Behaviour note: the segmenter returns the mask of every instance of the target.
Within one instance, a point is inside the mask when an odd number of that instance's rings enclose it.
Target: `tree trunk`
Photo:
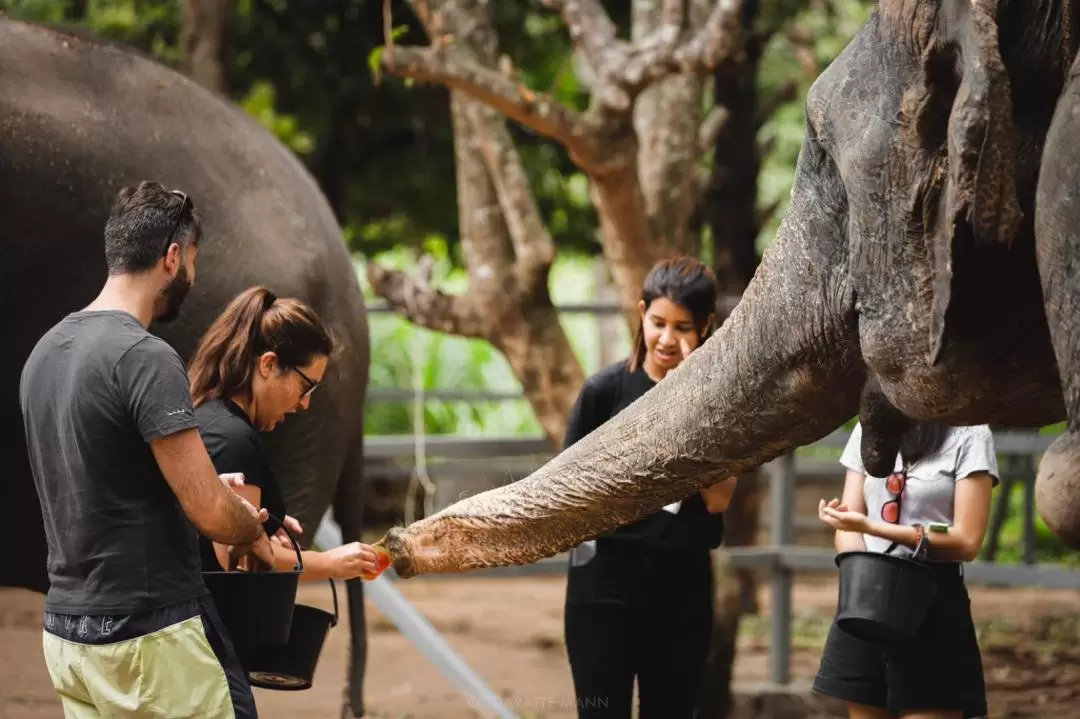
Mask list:
[[[571,408],[584,381],[583,371],[564,332],[548,291],[548,276],[554,257],[554,244],[541,218],[502,113],[460,91],[451,92],[461,243],[469,278],[469,292],[463,296],[447,296],[429,287],[425,279],[417,280],[369,263],[368,275],[376,292],[417,325],[488,340],[504,354],[553,447],[561,444]],[[453,34],[483,68],[493,71],[497,65],[497,40],[490,19],[488,3],[481,0],[445,0],[441,2],[414,2],[412,6],[432,37]],[[390,63],[401,49],[388,47],[384,51]]]
[[[756,244],[763,221],[757,205],[760,154],[757,132],[762,120],[757,90],[760,59],[765,36],[752,34],[760,9],[760,0],[743,0],[741,21],[745,38],[743,62],[719,65],[714,76],[714,104],[724,112],[723,120],[715,126],[716,137],[711,175],[704,190],[702,213],[711,230],[715,272],[722,297],[733,299],[741,296],[755,274],[759,262]],[[717,615],[706,672],[708,688],[703,694],[699,709],[703,717],[728,717],[733,707],[730,684],[735,657],[740,613],[757,613],[757,578],[752,570],[727,570],[718,574],[718,607],[733,611],[730,616]],[[725,545],[735,547],[756,544],[760,518],[761,488],[760,470],[742,476],[725,516]],[[721,602],[720,597],[735,597],[735,602]],[[786,94],[792,91],[786,87],[781,93]]]
[[[184,0],[181,39],[185,69],[188,75],[201,85],[226,96],[229,91],[229,23],[231,11],[231,0]]]
[[[618,324],[619,318],[600,313],[596,315],[598,346],[598,358],[600,367],[604,367],[622,358],[626,353],[620,346],[620,336]],[[617,290],[612,281],[610,273],[604,258],[600,256],[594,260],[594,267],[596,283],[596,289],[595,298],[598,303],[605,303],[617,302],[618,297]]]

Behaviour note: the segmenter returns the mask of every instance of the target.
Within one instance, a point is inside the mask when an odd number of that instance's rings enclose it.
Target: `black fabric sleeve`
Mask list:
[[[147,442],[184,430],[197,427],[187,375],[182,361],[174,349],[158,337],[147,337],[134,344],[117,362],[114,375],[120,395],[127,407],[143,440]]]
[[[602,382],[596,381],[598,377],[591,377],[585,383],[571,411],[563,443],[564,450],[572,445],[606,422],[611,416],[613,401],[613,388]]]
[[[215,442],[211,457],[217,474],[236,473],[244,473],[244,484],[265,489],[266,481],[261,450],[255,439],[236,433],[229,433],[219,442]]]
[[[239,472],[244,474],[244,485],[260,487],[261,492],[261,504],[271,516],[264,524],[264,528],[269,535],[276,532],[287,511],[283,497],[256,436],[228,430],[207,444],[212,444],[211,458],[218,474],[234,473]]]

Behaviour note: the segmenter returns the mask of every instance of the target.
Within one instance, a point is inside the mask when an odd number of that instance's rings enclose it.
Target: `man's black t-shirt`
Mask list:
[[[633,523],[619,527],[599,538],[605,542],[626,541],[667,549],[714,548],[721,544],[724,529],[723,514],[709,513],[700,494],[695,491],[691,496],[683,500],[678,512],[674,514],[662,509]],[[633,372],[629,371],[627,360],[622,360],[606,366],[587,380],[572,410],[563,444],[564,449],[580,440],[643,395],[656,384],[641,367]]]
[[[25,362],[20,379],[20,400],[31,468],[41,505],[48,548],[47,570],[51,585],[44,605],[48,612],[79,615],[137,614],[201,596],[207,592],[200,575],[196,532],[162,474],[148,444],[153,440],[196,427],[186,371],[178,354],[166,342],[148,332],[132,315],[121,311],[80,311],[66,316],[40,339]]]
[[[258,433],[243,409],[228,399],[213,399],[200,404],[195,410],[195,416],[201,436],[217,472],[221,474],[243,472],[245,485],[260,487],[261,493],[261,506],[266,508],[272,518],[263,524],[268,536],[275,533],[286,513],[285,501],[262,448]],[[202,566],[205,571],[220,571],[221,567],[214,553],[212,543],[208,538],[200,536],[199,541]]]

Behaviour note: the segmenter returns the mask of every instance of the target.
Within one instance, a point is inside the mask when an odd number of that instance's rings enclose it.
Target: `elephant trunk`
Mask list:
[[[1037,256],[1046,314],[1061,380],[1068,423],[1068,430],[1053,442],[1041,460],[1036,479],[1035,499],[1040,514],[1050,529],[1070,548],[1080,548],[1080,321],[1080,276],[1076,268],[1080,250],[1080,240],[1076,229],[1080,224],[1080,204],[1076,192],[1080,163],[1080,147],[1075,140],[1080,127],[1080,56],[1072,67],[1070,79],[1058,102],[1044,147],[1054,150],[1044,155],[1038,183],[1035,219]]]
[[[391,530],[383,540],[399,576],[531,563],[643,517],[730,476],[739,475],[795,447],[819,439],[856,413],[864,372],[859,352],[853,293],[846,269],[846,247],[842,238],[846,204],[835,168],[812,138],[804,144],[789,212],[740,304],[716,334],[645,395],[525,479],[467,498],[409,526]]]

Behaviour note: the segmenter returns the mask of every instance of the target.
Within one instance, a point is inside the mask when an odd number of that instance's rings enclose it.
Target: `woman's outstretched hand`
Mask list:
[[[840,503],[839,499],[835,498],[826,503],[824,499],[819,501],[819,518],[835,530],[862,533],[867,533],[869,525],[867,516],[859,512],[849,510],[847,506]]]
[[[330,550],[326,553],[332,564],[334,579],[351,579],[359,577],[366,580],[376,579],[389,565],[389,556],[383,551],[377,551],[373,546],[357,542],[353,542]]]

